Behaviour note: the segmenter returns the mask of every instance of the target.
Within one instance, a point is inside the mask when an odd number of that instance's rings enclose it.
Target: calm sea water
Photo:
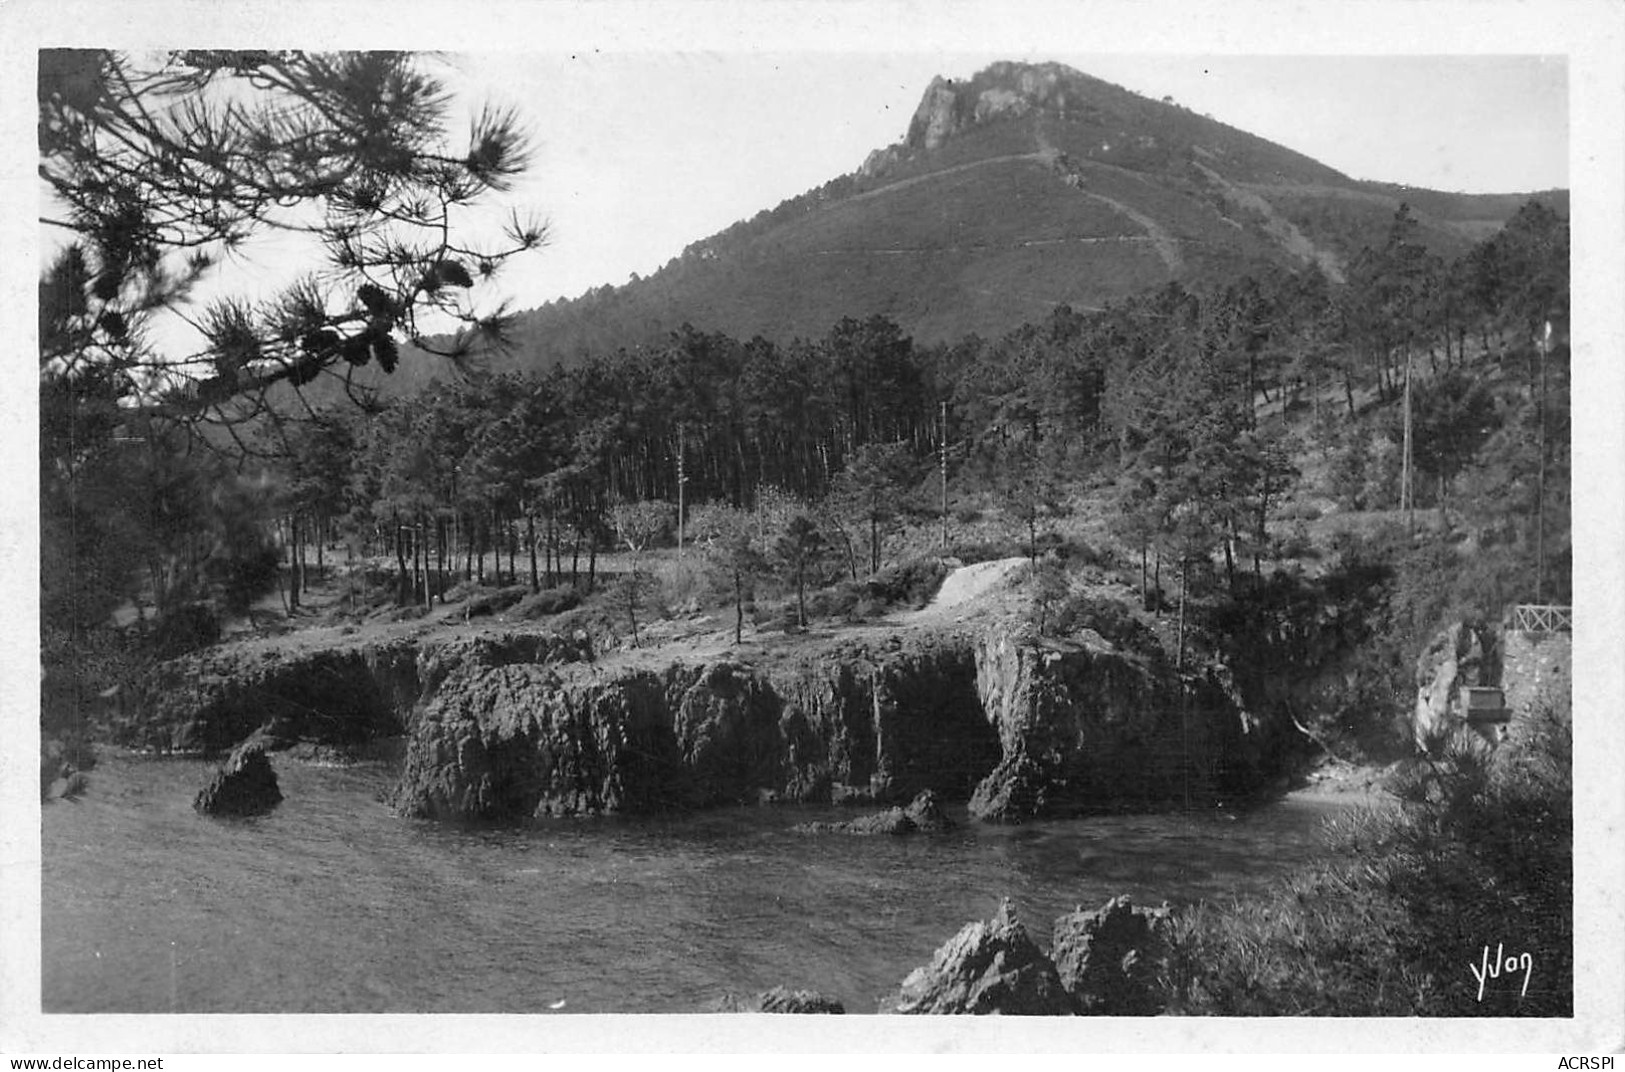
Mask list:
[[[104,755],[84,798],[43,807],[43,999],[46,1012],[543,1012],[562,1000],[564,1013],[697,1011],[727,991],[746,994],[778,985],[821,990],[842,998],[850,1012],[866,1012],[967,921],[989,918],[1005,895],[1041,943],[1054,916],[1125,892],[1144,902],[1182,902],[1256,888],[1320,851],[1319,826],[1339,805],[1293,799],[1247,813],[1108,818],[1002,827],[968,825],[948,836],[903,838],[797,834],[794,823],[858,815],[829,808],[742,808],[667,819],[560,821],[525,829],[471,829],[398,819],[377,798],[393,784],[394,768],[384,763],[339,769],[275,759],[286,800],[271,814],[254,820],[208,820],[191,811],[191,798],[213,770],[211,762]]]

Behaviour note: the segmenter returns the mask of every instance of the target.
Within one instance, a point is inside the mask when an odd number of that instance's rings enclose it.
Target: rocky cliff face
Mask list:
[[[1416,677],[1417,697],[1413,718],[1414,737],[1419,745],[1428,737],[1449,727],[1463,713],[1459,709],[1459,693],[1462,686],[1494,686],[1499,678],[1499,664],[1495,657],[1499,639],[1496,632],[1458,621],[1437,635],[1418,659]]]
[[[998,743],[975,701],[973,657],[965,646],[923,638],[869,647],[854,644],[761,669],[732,659],[664,667],[512,666],[496,670],[470,665],[445,680],[424,704],[414,723],[396,806],[413,816],[493,818],[656,811],[755,800],[767,796],[794,801],[843,799],[904,800],[927,788],[962,797],[998,758]]]
[[[996,822],[1117,807],[1147,807],[1209,793],[1220,740],[1240,721],[1216,693],[1182,690],[1143,665],[1108,650],[1039,648],[999,631],[982,638],[926,635],[840,645],[766,667],[727,659],[655,669],[572,665],[487,667],[471,663],[442,682],[414,719],[405,769],[395,803],[413,816],[497,818],[654,811],[757,800],[906,802],[924,790],[971,801],[973,814]]]
[[[407,751],[394,803],[404,815],[448,819],[522,819],[536,816],[652,812],[763,800],[908,802],[928,789],[947,800],[971,799],[973,814],[993,822],[1157,805],[1206,796],[1242,722],[1218,690],[1177,681],[1168,671],[1105,647],[1036,641],[1002,626],[976,636],[920,630],[842,639],[753,663],[731,655],[658,664],[642,657],[594,662],[584,643],[538,633],[430,639],[411,638],[327,649],[221,649],[162,665],[132,689],[116,731],[121,743],[163,751],[224,751],[255,732],[274,750],[302,742],[342,745],[404,732]]]
[[[586,643],[548,635],[516,634],[507,636],[473,636],[424,643],[408,636],[375,643],[302,650],[246,646],[215,648],[159,664],[125,690],[111,719],[114,741],[129,747],[167,753],[221,753],[261,728],[272,741],[283,745],[304,741],[341,745],[404,732],[406,720],[421,696],[464,664],[491,666],[585,658]]]
[[[1005,62],[993,64],[968,81],[952,82],[937,76],[929,85],[913,117],[903,144],[910,149],[934,150],[946,140],[970,126],[1006,116],[1021,116],[1045,107],[1064,116],[1070,87],[1077,96],[1077,86],[1087,81],[1086,76],[1056,64],[1032,65]]]
[[[1014,633],[990,632],[977,643],[978,689],[984,710],[1000,735],[1000,765],[978,786],[971,802],[972,813],[985,820],[1006,821],[1124,806],[1144,807],[1212,793],[1223,756],[1234,750],[1244,724],[1223,693],[1208,682],[1182,684],[1168,672],[1110,649],[1075,643],[1033,643]]]

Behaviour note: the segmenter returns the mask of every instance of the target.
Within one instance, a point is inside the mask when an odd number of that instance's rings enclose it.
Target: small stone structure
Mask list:
[[[1419,747],[1431,735],[1464,724],[1495,744],[1508,739],[1542,694],[1569,691],[1572,662],[1572,611],[1568,606],[1515,605],[1510,607],[1498,626],[1488,627],[1457,622],[1442,630],[1419,658],[1417,668],[1418,693],[1412,727]]]

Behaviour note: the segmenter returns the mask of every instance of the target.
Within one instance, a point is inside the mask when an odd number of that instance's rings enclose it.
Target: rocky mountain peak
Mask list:
[[[974,125],[1005,116],[1018,117],[1040,109],[1056,111],[1064,115],[1069,95],[1075,97],[1085,76],[1070,68],[1056,63],[1032,64],[1005,61],[993,64],[969,79],[956,82],[937,76],[928,87],[912,119],[903,144],[910,149],[933,150],[950,137]]]

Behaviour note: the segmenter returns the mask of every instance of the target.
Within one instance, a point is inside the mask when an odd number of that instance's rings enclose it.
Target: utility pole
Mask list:
[[[1406,364],[1405,371],[1403,413],[1404,421],[1402,467],[1401,507],[1405,510],[1407,533],[1414,530],[1414,496],[1412,488],[1412,360],[1411,349],[1407,340],[1405,351]]]
[[[1540,357],[1540,392],[1538,400],[1539,434],[1539,455],[1537,485],[1537,569],[1535,603],[1543,604],[1544,558],[1544,479],[1546,467],[1546,443],[1547,433],[1546,410],[1546,366],[1552,332],[1551,321],[1546,321],[1538,342]]]
[[[1181,556],[1180,577],[1181,582],[1178,624],[1177,629],[1176,672],[1182,672],[1185,647],[1185,630],[1189,556]]]
[[[678,508],[677,529],[677,549],[679,558],[683,557],[684,541],[684,486],[686,482],[684,457],[685,453],[684,426],[679,422],[678,429],[677,475]]]
[[[947,479],[947,441],[946,426],[947,404],[944,399],[940,404],[939,462],[941,493],[941,552],[946,557],[948,545],[948,502]]]

